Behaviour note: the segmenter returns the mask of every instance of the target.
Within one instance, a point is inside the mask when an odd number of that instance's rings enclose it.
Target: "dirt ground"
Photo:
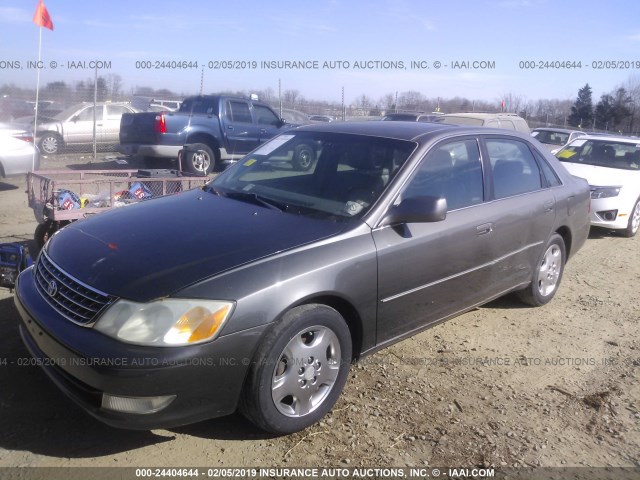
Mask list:
[[[259,432],[238,414],[175,429],[144,432],[117,430],[94,420],[64,397],[37,367],[18,366],[18,359],[29,357],[17,333],[18,316],[9,290],[0,290],[0,321],[4,326],[0,341],[0,385],[0,467],[84,466],[331,467],[444,466],[448,467],[577,466],[640,466],[640,238],[628,239],[603,231],[592,231],[589,241],[568,264],[557,296],[543,308],[525,308],[511,297],[500,299],[391,347],[353,366],[345,391],[332,412],[319,424],[294,435],[275,437]],[[0,181],[0,241],[29,241],[37,224],[27,204],[23,178]],[[83,163],[87,167],[127,168],[114,162],[115,154],[102,154],[98,160],[78,155],[43,158],[44,168],[62,168]]]

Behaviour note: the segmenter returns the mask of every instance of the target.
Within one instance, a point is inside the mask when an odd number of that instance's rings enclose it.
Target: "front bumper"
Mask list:
[[[591,206],[590,221],[592,226],[613,229],[626,229],[628,225],[630,212],[624,206],[624,204],[619,197],[610,197],[610,198],[591,199]]]
[[[229,414],[235,411],[241,392],[248,366],[266,325],[220,337],[211,343],[184,347],[142,347],[119,342],[89,328],[76,325],[63,318],[41,297],[34,284],[33,269],[29,268],[20,275],[16,287],[15,304],[22,318],[19,328],[24,343],[46,373],[63,392],[93,416],[112,426],[131,429],[149,429],[174,427]],[[144,414],[123,413],[101,408],[103,393],[124,397],[176,396],[175,400],[159,412]]]

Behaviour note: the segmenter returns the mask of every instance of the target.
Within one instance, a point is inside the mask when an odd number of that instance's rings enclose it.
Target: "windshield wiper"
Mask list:
[[[282,202],[266,197],[260,195],[256,193],[250,192],[241,192],[235,191],[233,192],[224,192],[224,196],[244,201],[249,201],[253,203],[275,210],[282,212],[286,211],[289,207],[288,205]]]

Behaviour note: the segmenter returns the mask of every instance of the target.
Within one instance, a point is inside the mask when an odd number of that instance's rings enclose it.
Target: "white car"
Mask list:
[[[591,186],[591,225],[621,231],[626,237],[633,237],[637,233],[640,226],[640,138],[629,138],[613,136],[582,136],[561,149],[556,155],[572,175],[585,178]]]
[[[0,124],[0,178],[19,176],[38,169],[40,164],[40,153],[33,143],[33,135],[29,132],[15,128],[9,125]]]
[[[586,135],[585,133],[581,131],[559,128],[550,128],[536,128],[532,130],[531,135],[534,137],[555,155],[562,147],[577,138]]]

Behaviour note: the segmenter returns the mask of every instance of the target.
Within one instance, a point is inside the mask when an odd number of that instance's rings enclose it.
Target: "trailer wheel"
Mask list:
[[[46,242],[57,229],[56,223],[50,220],[46,220],[45,222],[38,225],[35,230],[34,237],[35,242],[38,253],[42,249]]]

